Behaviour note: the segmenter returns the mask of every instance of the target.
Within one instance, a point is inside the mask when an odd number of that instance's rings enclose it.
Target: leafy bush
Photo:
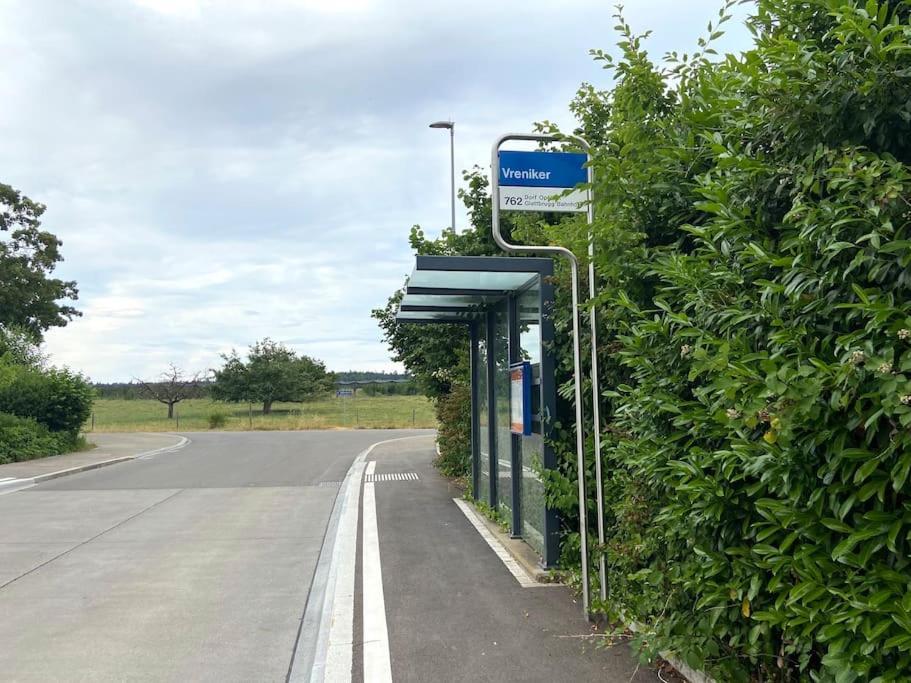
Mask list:
[[[471,400],[470,387],[461,381],[451,384],[450,392],[437,398],[435,403],[439,426],[437,440],[441,452],[435,463],[442,473],[448,476],[465,476],[471,472]]]
[[[32,367],[0,363],[0,411],[21,417],[32,418],[53,432],[67,432],[75,435],[90,415],[94,395],[90,385],[83,376],[65,369],[42,370]]]
[[[213,412],[208,415],[207,420],[209,429],[218,429],[224,427],[227,421],[227,416],[221,412]]]
[[[750,26],[757,40],[753,51],[712,64],[706,40],[697,56],[670,62],[670,74],[654,66],[621,17],[622,60],[595,53],[618,77],[609,94],[584,86],[573,106],[586,137],[597,143],[594,159],[599,220],[595,230],[603,289],[599,308],[605,335],[602,368],[611,406],[606,434],[610,610],[649,625],[638,642],[650,653],[668,649],[723,680],[899,681],[911,671],[911,361],[911,139],[911,2],[760,0]],[[580,251],[578,223],[550,230],[557,240]],[[554,484],[554,500],[572,490]]]
[[[73,445],[69,434],[53,434],[43,425],[30,418],[22,418],[0,412],[0,464],[22,461],[54,455],[65,452]]]
[[[722,681],[905,681],[911,668],[911,171],[911,1],[757,0],[749,25],[756,43],[748,53],[715,58],[710,44],[721,32],[714,21],[695,55],[669,55],[667,65],[656,65],[620,16],[620,60],[600,51],[592,52],[617,78],[609,92],[584,84],[571,106],[581,133],[592,145],[598,220],[593,229],[602,291],[598,299],[602,386],[607,388],[604,437],[607,544],[610,612],[646,627],[636,641],[647,656],[667,649]],[[388,323],[394,302],[378,315],[390,342],[417,377],[449,376],[443,332],[401,331]],[[585,254],[588,228],[580,219],[547,224],[530,214],[508,228],[514,241],[559,243]],[[571,525],[577,500],[571,432],[557,426],[560,469],[547,472],[548,499]],[[570,377],[568,273],[558,265],[555,350],[560,378]],[[471,216],[478,231],[489,231],[489,204],[476,203]],[[450,238],[424,253],[472,253]],[[579,535],[568,532],[563,546],[569,559],[579,547]],[[723,25],[737,0],[726,0],[719,17]],[[460,424],[455,407],[441,425]]]

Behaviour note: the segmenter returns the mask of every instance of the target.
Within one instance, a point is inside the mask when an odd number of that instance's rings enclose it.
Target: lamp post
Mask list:
[[[430,124],[429,128],[442,129],[448,129],[450,133],[451,190],[451,227],[454,233],[456,232],[455,215],[456,211],[455,204],[456,195],[455,186],[454,153],[454,132],[455,122],[451,121],[438,121]]]

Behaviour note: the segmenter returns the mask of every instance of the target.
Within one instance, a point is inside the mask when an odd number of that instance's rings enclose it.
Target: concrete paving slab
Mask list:
[[[0,541],[0,557],[2,561],[0,565],[0,586],[21,576],[72,548],[74,544],[65,542],[52,543],[32,542],[12,542]]]
[[[319,486],[320,481],[339,481],[356,455],[369,444],[398,434],[364,432],[197,434],[184,450],[70,476],[0,497],[0,565],[17,579],[0,588],[0,679],[18,681],[285,681],[337,487]]]
[[[70,491],[50,492],[35,488],[0,497],[0,544],[38,541],[46,543],[68,542],[74,545],[86,541],[113,526],[174,494],[178,489],[133,491]]]
[[[196,540],[202,543],[237,540],[308,541],[321,541],[336,494],[335,490],[322,487],[288,487],[260,488],[250,489],[184,489],[165,505],[157,507],[110,532],[103,537],[106,543],[148,541],[163,539],[169,542],[189,542]]]
[[[48,567],[38,581],[17,582],[0,600],[4,614],[20,615],[0,621],[0,636],[5,644],[0,654],[0,670],[6,680],[73,680],[75,671],[81,680],[276,681],[284,679],[318,547],[270,541],[223,541],[189,548],[179,544],[166,551],[156,545],[110,544],[76,550]],[[39,585],[46,595],[35,593]]]
[[[141,496],[172,494],[164,503],[29,573],[0,592],[0,640],[0,670],[6,678],[17,680],[60,680],[70,671],[85,672],[84,680],[280,680],[286,672],[333,497],[330,490],[272,489],[210,489],[203,491],[132,491]],[[117,492],[53,492],[92,499]]]

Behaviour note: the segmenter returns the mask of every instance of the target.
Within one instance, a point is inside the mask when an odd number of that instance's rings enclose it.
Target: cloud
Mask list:
[[[103,380],[156,376],[169,361],[193,371],[213,366],[222,353],[268,335],[325,360],[332,369],[393,369],[369,310],[381,306],[413,266],[406,239],[411,224],[421,223],[430,235],[449,223],[448,144],[441,132],[426,128],[430,121],[450,116],[456,120],[456,166],[486,166],[491,139],[504,131],[528,129],[535,119],[570,123],[566,106],[581,81],[610,82],[586,50],[613,44],[611,6],[598,0],[565,0],[557,11],[551,3],[469,1],[445,4],[400,0],[80,0],[9,0],[0,6],[0,93],[1,179],[49,206],[44,225],[64,241],[61,276],[79,281],[83,317],[47,336],[53,358]],[[644,0],[627,10],[633,25],[655,29],[654,53],[689,48],[715,13],[715,0],[690,3]],[[745,45],[744,31],[734,31],[729,45]]]

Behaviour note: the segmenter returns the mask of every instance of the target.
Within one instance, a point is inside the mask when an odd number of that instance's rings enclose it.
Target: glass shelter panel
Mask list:
[[[511,476],[512,478],[511,455],[512,436],[510,429],[510,416],[509,347],[509,332],[507,303],[505,300],[496,306],[494,315],[495,325],[495,366],[494,389],[496,420],[497,491],[499,507],[504,514],[510,514],[513,506]]]
[[[521,438],[521,486],[522,536],[538,553],[544,555],[545,513],[544,487],[538,474],[543,466],[544,443],[541,416],[542,409],[541,378],[542,344],[541,336],[540,283],[519,294],[517,302],[519,329],[520,358],[532,364],[534,382],[532,396],[533,434]]]
[[[478,431],[479,466],[478,491],[480,500],[490,504],[490,449],[488,403],[488,373],[487,326],[482,318],[477,324],[478,350],[477,356],[478,364],[476,398],[477,396],[479,430]]]
[[[521,288],[531,279],[537,276],[535,272],[501,272],[479,271],[418,271],[413,273],[408,282],[409,288],[424,288],[428,287],[439,288],[492,290],[500,293]]]

